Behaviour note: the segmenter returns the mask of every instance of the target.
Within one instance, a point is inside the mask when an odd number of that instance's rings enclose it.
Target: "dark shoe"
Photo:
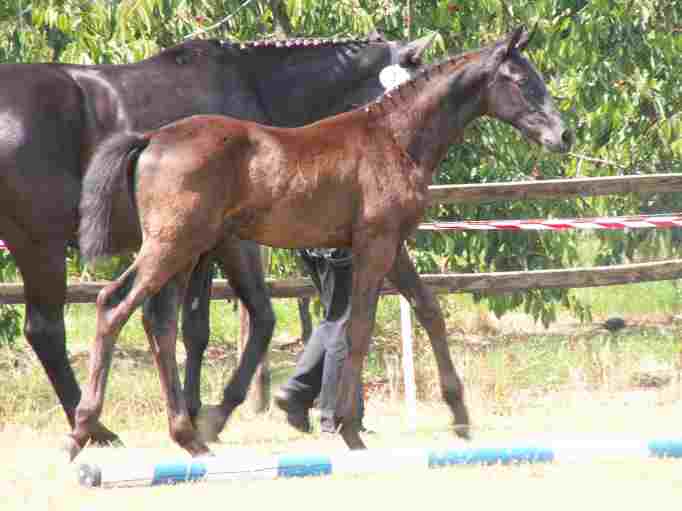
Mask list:
[[[326,433],[338,433],[338,428],[337,428],[333,419],[325,418],[320,418],[320,428],[321,432]],[[361,433],[368,434],[372,434],[376,433],[372,430],[368,430],[361,422],[357,430]]]
[[[359,428],[359,431],[360,433],[369,434],[371,435],[377,433],[373,430],[367,429],[362,423]]]
[[[274,399],[276,406],[285,412],[287,416],[287,421],[292,427],[301,432],[306,433],[310,433],[311,431],[308,408],[296,400],[292,394],[288,391],[280,389],[275,396]]]
[[[320,430],[322,433],[337,434],[337,428],[335,427],[335,423],[332,418],[322,417],[320,420]]]

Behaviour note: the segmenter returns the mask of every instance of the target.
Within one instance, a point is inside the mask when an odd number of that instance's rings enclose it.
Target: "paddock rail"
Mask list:
[[[531,289],[596,287],[649,281],[672,280],[682,278],[682,258],[664,261],[599,267],[511,272],[435,274],[423,275],[424,282],[438,294],[462,292],[495,293],[510,293]],[[682,192],[682,173],[559,179],[502,183],[455,185],[436,185],[429,187],[430,204],[475,203],[509,200],[544,199],[563,199],[625,193],[645,194]],[[308,278],[267,281],[272,298],[296,298],[313,296],[317,293]],[[67,291],[67,303],[94,303],[98,293],[107,282],[70,282]],[[14,305],[24,303],[23,284],[0,284],[0,304]],[[213,281],[212,299],[232,299],[236,297],[226,280],[217,279]],[[676,227],[682,215],[671,214],[665,216],[675,218],[666,225],[625,225],[621,228],[648,227]],[[419,228],[432,230],[439,225],[447,227],[447,222],[423,223]],[[385,282],[381,294],[397,294],[397,290]],[[584,225],[587,221],[564,219],[563,223],[571,222]]]

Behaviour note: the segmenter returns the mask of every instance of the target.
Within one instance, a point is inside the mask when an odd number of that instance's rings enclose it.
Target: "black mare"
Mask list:
[[[26,307],[24,333],[44,368],[72,427],[81,392],[68,360],[65,342],[64,310],[66,287],[65,260],[67,245],[75,242],[82,180],[91,155],[100,142],[121,131],[152,129],[192,114],[224,114],[279,126],[299,126],[365,103],[384,92],[377,75],[386,65],[398,63],[415,68],[428,39],[405,43],[387,42],[377,35],[364,40],[298,40],[254,42],[241,45],[211,40],[194,40],[177,45],[143,61],[126,65],[0,64],[0,239],[5,241],[23,277]],[[212,259],[217,258],[250,316],[249,340],[238,369],[225,389],[215,428],[218,432],[233,409],[242,402],[252,376],[266,350],[273,331],[275,319],[265,284],[257,245],[227,237],[200,263],[192,275],[183,311],[183,338],[188,354],[184,389],[192,415],[200,409],[199,389],[200,363],[209,338],[209,303]],[[112,251],[119,253],[139,248],[141,230],[124,193],[113,207]],[[91,440],[105,443],[117,440],[116,435],[98,423]]]

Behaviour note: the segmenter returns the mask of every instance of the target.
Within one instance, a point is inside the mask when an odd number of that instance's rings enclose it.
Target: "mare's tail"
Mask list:
[[[88,165],[83,182],[80,209],[79,243],[82,256],[88,261],[100,256],[111,255],[111,226],[113,205],[116,193],[126,186],[134,203],[132,171],[141,151],[145,149],[150,141],[148,137],[140,133],[132,132],[124,132],[113,135],[98,146]]]

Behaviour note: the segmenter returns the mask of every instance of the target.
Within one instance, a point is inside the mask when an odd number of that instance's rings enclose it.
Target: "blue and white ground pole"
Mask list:
[[[677,439],[641,440],[608,439],[551,441],[546,444],[524,444],[505,446],[429,449],[372,449],[364,451],[343,451],[329,455],[293,454],[266,457],[240,454],[181,460],[157,464],[119,463],[101,466],[94,464],[81,464],[78,468],[78,478],[81,485],[91,487],[151,486],[196,481],[216,481],[269,479],[344,474],[369,474],[460,465],[486,465],[532,463],[546,463],[559,461],[586,461],[608,458],[682,458],[682,438]]]

